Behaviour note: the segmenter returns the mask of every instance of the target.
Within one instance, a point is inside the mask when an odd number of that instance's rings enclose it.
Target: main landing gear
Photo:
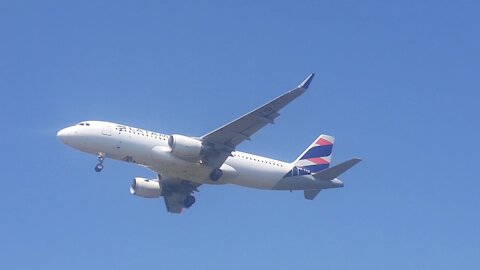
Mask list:
[[[184,201],[184,206],[187,208],[191,207],[195,202],[196,201],[194,196],[190,195],[186,197]]]
[[[216,181],[220,179],[223,174],[222,170],[218,168],[214,169],[210,174],[210,178],[212,181]]]
[[[98,153],[98,164],[94,167],[96,168],[94,168],[96,172],[100,172],[102,171],[104,166],[103,165],[104,160],[105,158],[103,154],[102,153]]]

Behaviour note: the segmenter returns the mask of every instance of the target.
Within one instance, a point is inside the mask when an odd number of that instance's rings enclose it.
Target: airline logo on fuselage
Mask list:
[[[311,173],[311,171],[302,167],[294,166],[284,177],[284,178],[287,177],[297,176],[310,175]]]
[[[160,138],[163,137],[167,138],[170,136],[150,131],[138,128],[130,127],[131,126],[119,125],[120,124],[116,125],[116,129],[120,132],[125,132],[132,133],[140,135],[152,137],[156,138]]]

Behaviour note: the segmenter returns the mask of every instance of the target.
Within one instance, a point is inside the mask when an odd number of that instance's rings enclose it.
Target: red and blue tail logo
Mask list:
[[[334,137],[327,135],[322,134],[293,162],[292,172],[287,173],[286,177],[289,176],[295,176],[316,173],[329,167],[331,161],[332,149],[333,149]]]

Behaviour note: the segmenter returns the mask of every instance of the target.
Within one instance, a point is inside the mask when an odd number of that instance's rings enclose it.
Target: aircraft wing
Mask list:
[[[267,103],[231,122],[201,137],[201,139],[212,147],[218,155],[210,157],[209,163],[213,163],[213,167],[220,167],[236,147],[238,145],[246,140],[250,140],[250,137],[262,128],[268,124],[273,124],[275,119],[280,115],[279,111],[292,101],[304,93],[309,86],[314,76],[313,72],[296,88],[286,93]]]
[[[195,192],[198,192],[198,188],[201,184],[185,180],[174,178],[176,179],[162,179],[160,180],[162,184],[164,191],[164,195],[163,196],[166,207],[168,212],[173,213],[181,213],[185,207],[184,202],[187,197]]]
[[[181,204],[181,200],[180,196],[177,196],[171,195],[169,196],[165,196],[164,199],[165,204],[168,212],[173,213],[181,213],[184,207],[182,202]]]

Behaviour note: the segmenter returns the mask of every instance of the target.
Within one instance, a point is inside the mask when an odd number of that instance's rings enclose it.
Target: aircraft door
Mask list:
[[[102,134],[107,136],[111,136],[111,126],[104,126],[102,129]]]

